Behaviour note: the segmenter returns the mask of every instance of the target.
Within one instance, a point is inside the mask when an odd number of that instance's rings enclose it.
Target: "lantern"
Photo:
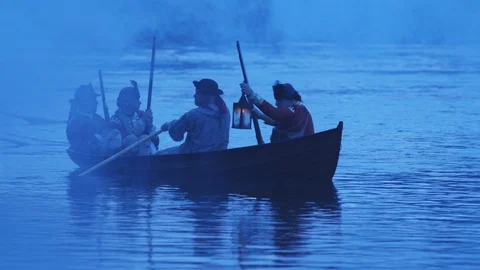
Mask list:
[[[233,115],[232,128],[239,129],[251,129],[251,123],[252,117],[251,117],[253,106],[252,104],[248,102],[248,101],[244,95],[242,95],[238,103],[234,103],[233,106]]]

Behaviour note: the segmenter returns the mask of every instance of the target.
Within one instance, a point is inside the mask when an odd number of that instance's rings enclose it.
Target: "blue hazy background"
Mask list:
[[[0,269],[226,269],[290,267],[297,269],[406,269],[478,269],[480,265],[480,192],[480,1],[386,0],[345,1],[287,0],[202,0],[48,1],[2,0],[0,4],[0,176],[0,238]],[[341,119],[345,124],[340,160],[334,180],[335,190],[314,200],[276,201],[268,198],[256,199],[241,194],[205,195],[163,186],[148,187],[126,183],[121,179],[91,178],[75,181],[67,176],[77,168],[67,157],[65,127],[70,99],[78,85],[91,82],[99,92],[97,70],[102,68],[110,114],[115,110],[115,100],[119,90],[133,78],[139,82],[144,105],[148,80],[151,39],[154,33],[157,38],[157,53],[152,104],[156,125],[177,117],[193,107],[191,81],[206,77],[215,78],[224,90],[227,105],[237,101],[240,94],[238,84],[242,78],[235,47],[235,40],[241,41],[247,71],[253,88],[268,99],[272,98],[270,85],[277,79],[292,83],[300,92],[313,116],[316,132],[335,127]],[[230,148],[255,144],[253,131],[232,130]],[[176,144],[162,134],[161,145],[166,147]],[[267,141],[271,128],[260,124]]]
[[[480,3],[473,0],[447,1],[424,0],[416,1],[373,0],[357,1],[340,0],[332,1],[303,0],[296,2],[285,0],[236,0],[222,1],[208,0],[190,1],[186,0],[170,1],[166,0],[122,1],[107,0],[101,1],[86,0],[79,2],[54,0],[46,2],[4,0],[0,5],[2,43],[0,48],[1,56],[1,79],[4,86],[2,91],[13,88],[33,96],[37,92],[41,98],[45,91],[33,90],[50,86],[60,87],[72,81],[69,77],[75,70],[72,65],[77,54],[100,50],[112,55],[109,61],[114,61],[124,52],[133,48],[150,47],[151,35],[155,32],[160,47],[191,46],[202,46],[212,50],[229,46],[236,40],[251,43],[283,47],[292,42],[318,42],[334,44],[422,44],[439,45],[478,44],[480,40],[479,18]],[[28,69],[28,76],[23,75]]]

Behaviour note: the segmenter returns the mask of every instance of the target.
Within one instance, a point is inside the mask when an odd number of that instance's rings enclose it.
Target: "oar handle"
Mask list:
[[[162,133],[164,131],[160,129],[155,132],[142,139],[126,148],[115,154],[91,168],[79,174],[79,176],[83,176],[103,166],[108,163],[117,158],[123,154],[131,150],[141,144]]]

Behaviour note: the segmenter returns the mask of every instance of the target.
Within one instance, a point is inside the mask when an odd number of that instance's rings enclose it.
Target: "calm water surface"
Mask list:
[[[26,97],[15,101],[31,105],[31,110],[11,109],[0,114],[1,125],[0,142],[1,161],[0,202],[1,230],[0,269],[229,269],[290,267],[296,269],[477,269],[480,265],[480,91],[480,53],[472,47],[379,46],[337,47],[314,44],[301,44],[285,48],[269,48],[242,46],[248,74],[253,88],[271,100],[271,84],[277,79],[292,83],[300,92],[313,115],[316,131],[334,128],[341,119],[345,125],[341,156],[333,187],[322,190],[313,198],[286,199],[249,197],[244,194],[208,194],[124,178],[109,179],[94,177],[79,180],[68,176],[77,168],[66,156],[65,120],[68,114],[68,101],[77,85],[67,85],[63,88],[49,90],[45,96],[51,102],[42,108]],[[242,79],[235,48],[215,53],[192,48],[181,50],[158,50],[153,99],[154,116],[157,126],[180,115],[193,106],[191,81],[207,77],[215,78],[224,90],[227,103],[231,104],[240,98],[238,85]],[[148,84],[149,51],[137,51],[125,55],[114,65],[102,67],[111,114],[118,90],[135,78],[141,86],[144,103]],[[77,56],[78,71],[72,80],[92,81],[96,86],[97,63],[102,55],[84,57]],[[255,144],[254,131],[231,130],[231,148]],[[165,147],[176,145],[169,137],[161,135],[161,144]],[[262,124],[263,138],[268,139],[270,129]]]

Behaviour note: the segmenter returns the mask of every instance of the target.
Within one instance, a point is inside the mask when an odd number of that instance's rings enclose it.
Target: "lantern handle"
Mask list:
[[[259,126],[258,120],[256,116],[252,114],[252,118],[254,126],[256,138],[257,140],[257,144],[260,145],[264,144],[264,143],[261,132]],[[241,67],[244,80],[244,83],[249,83],[248,80],[243,60],[243,58],[240,46],[239,41],[237,41],[236,44]],[[244,98],[248,103],[248,100],[245,95],[245,94],[242,93],[242,97],[240,99]],[[249,103],[252,108],[253,108],[253,104]]]

